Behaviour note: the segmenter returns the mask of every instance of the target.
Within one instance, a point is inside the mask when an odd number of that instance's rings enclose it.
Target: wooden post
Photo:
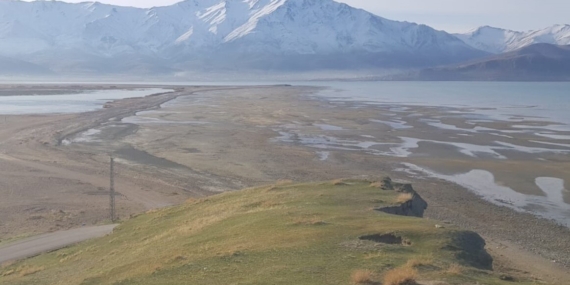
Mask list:
[[[115,208],[115,199],[114,178],[114,159],[112,156],[110,159],[110,218],[112,223],[115,223],[116,219]]]

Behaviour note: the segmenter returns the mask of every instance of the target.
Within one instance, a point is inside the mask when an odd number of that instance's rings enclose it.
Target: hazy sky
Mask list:
[[[526,30],[542,28],[556,24],[570,24],[570,0],[564,0],[336,0],[356,7],[363,8],[376,14],[389,19],[427,24],[435,28],[453,32],[463,32],[482,25],[487,25],[516,30]],[[181,0],[102,0],[98,2],[127,6],[147,7],[168,5]],[[66,0],[66,2],[86,2],[83,0]]]

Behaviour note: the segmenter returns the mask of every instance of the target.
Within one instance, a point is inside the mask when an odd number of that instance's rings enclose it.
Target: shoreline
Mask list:
[[[426,216],[479,232],[495,244],[520,238],[524,239],[514,246],[558,262],[555,268],[569,267],[570,261],[567,245],[570,239],[569,228],[561,228],[548,221],[489,203],[464,188],[446,181],[430,178],[412,177],[398,170],[402,161],[413,161],[409,158],[388,157],[366,154],[367,148],[329,149],[316,149],[297,140],[292,143],[275,140],[286,124],[294,124],[299,130],[293,134],[298,139],[304,136],[318,138],[323,135],[338,136],[344,141],[356,140],[364,134],[387,134],[395,138],[388,126],[363,119],[378,115],[376,107],[364,107],[356,111],[348,106],[333,106],[308,97],[318,89],[306,87],[268,86],[254,87],[186,87],[173,94],[115,101],[106,109],[80,114],[45,116],[46,120],[40,123],[32,116],[21,116],[13,130],[0,131],[0,151],[12,161],[0,156],[0,165],[14,170],[0,173],[17,183],[21,180],[13,174],[19,166],[37,171],[29,179],[39,181],[60,180],[46,183],[46,191],[68,202],[59,206],[69,217],[71,228],[81,214],[73,202],[88,198],[93,210],[83,216],[93,215],[94,220],[104,218],[103,214],[91,214],[106,208],[105,189],[107,182],[106,171],[106,153],[117,153],[120,169],[117,179],[122,198],[119,202],[125,207],[120,213],[123,217],[154,208],[180,203],[188,198],[208,196],[220,192],[268,184],[283,178],[298,181],[318,181],[364,175],[375,178],[388,174],[395,178],[409,180],[429,204]],[[68,146],[57,144],[58,139],[72,138],[89,129],[100,129],[102,135],[96,141],[72,143]],[[134,128],[121,120],[144,110],[152,110],[142,115],[153,120],[154,124],[140,123]],[[31,215],[26,209],[38,206],[28,205],[16,211],[30,217],[44,215],[43,220],[51,219],[50,209]],[[67,197],[50,191],[65,184]],[[19,221],[32,224],[41,219]],[[5,205],[0,204],[0,211],[9,211]],[[77,187],[89,188],[77,194]],[[161,105],[176,99],[176,104]],[[124,151],[129,145],[136,151]],[[433,151],[440,151],[435,146],[429,146]]]
[[[570,190],[565,186],[570,184],[570,171],[557,171],[556,168],[566,169],[570,164],[570,125],[547,118],[530,116],[522,117],[511,115],[507,120],[505,115],[488,114],[491,109],[486,107],[458,107],[388,102],[384,103],[363,101],[314,94],[308,97],[336,108],[345,108],[363,111],[369,109],[389,113],[380,120],[372,118],[379,115],[373,113],[370,122],[387,126],[387,139],[378,137],[361,135],[367,139],[356,139],[348,140],[338,137],[326,135],[321,137],[327,139],[314,142],[308,140],[319,137],[310,134],[298,140],[302,145],[321,150],[331,149],[356,148],[369,154],[391,158],[398,158],[402,164],[396,167],[412,176],[440,179],[462,186],[478,196],[498,206],[511,208],[518,212],[530,213],[549,221],[555,220],[557,224],[570,228]],[[519,178],[519,171],[521,176],[537,177],[531,183]],[[534,165],[534,169],[522,167],[524,161]],[[500,168],[512,167],[512,175]],[[282,135],[282,142],[293,141]],[[543,207],[557,207],[547,212]],[[419,133],[414,133],[413,129],[418,129]]]

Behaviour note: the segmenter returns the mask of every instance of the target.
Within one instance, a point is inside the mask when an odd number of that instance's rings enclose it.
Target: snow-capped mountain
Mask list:
[[[544,43],[558,45],[570,45],[570,25],[556,25],[544,29],[535,31],[521,32],[508,30],[486,26],[479,28],[464,34],[454,34],[459,38],[472,47],[495,54],[513,51],[534,44]]]
[[[449,34],[423,25],[388,20],[359,9],[329,0],[187,0],[171,6],[146,9],[115,6],[89,2],[74,4],[55,1],[26,2],[14,0],[0,1],[0,56],[10,57],[46,67],[57,72],[146,72],[150,73],[182,71],[195,68],[222,69],[232,68],[285,69],[371,68],[424,66],[456,62],[486,55]]]

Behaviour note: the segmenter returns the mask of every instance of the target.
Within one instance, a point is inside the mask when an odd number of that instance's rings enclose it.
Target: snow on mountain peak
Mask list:
[[[312,55],[322,59],[330,57],[340,62],[338,55],[345,54],[358,57],[360,61],[370,65],[397,64],[411,65],[446,62],[469,58],[483,54],[450,35],[423,25],[388,20],[365,11],[331,0],[186,0],[173,5],[147,9],[116,6],[92,2],[75,4],[52,1],[23,2],[19,1],[0,1],[0,55],[16,55],[22,58],[49,63],[71,53],[78,62],[84,62],[86,58],[134,58],[138,61],[166,64],[171,61],[178,63],[187,60],[200,62],[207,58],[231,57],[239,60],[249,56],[255,61],[263,55],[270,58]],[[367,60],[374,54],[375,61]]]
[[[265,0],[267,3],[257,9],[254,9],[264,0],[258,0],[256,1],[251,1],[248,3],[252,12],[250,17],[247,22],[237,28],[226,36],[224,39],[225,42],[229,42],[233,41],[250,33],[256,28],[257,24],[261,18],[268,15],[272,13],[285,3],[288,0]]]
[[[473,47],[493,53],[500,53],[512,51],[532,44],[545,43],[560,45],[566,45],[570,44],[570,25],[554,25],[540,30],[524,32],[520,32],[486,26],[478,28],[463,34],[456,34],[457,37]]]
[[[412,24],[386,20],[365,11],[330,0],[185,0],[174,5],[147,9],[115,6],[93,2],[74,4],[59,2],[30,2],[10,1],[0,2],[0,15],[3,20],[19,20],[25,24],[31,38],[35,32],[50,40],[49,44],[52,48],[81,49],[88,47],[93,53],[104,47],[105,53],[128,50],[146,50],[156,52],[169,46],[183,44],[197,48],[209,48],[249,37],[257,41],[255,50],[286,50],[290,52],[313,53],[321,51],[346,51],[353,49],[372,51],[382,51],[402,49],[414,49],[414,45],[421,42],[425,44],[431,38],[427,34],[444,35],[432,29]],[[1,33],[9,27],[0,27],[0,37],[8,38],[8,33]],[[417,32],[425,28],[426,35]],[[282,46],[274,46],[275,42],[282,42]],[[263,27],[258,26],[263,20]],[[444,40],[444,36],[437,39]]]

